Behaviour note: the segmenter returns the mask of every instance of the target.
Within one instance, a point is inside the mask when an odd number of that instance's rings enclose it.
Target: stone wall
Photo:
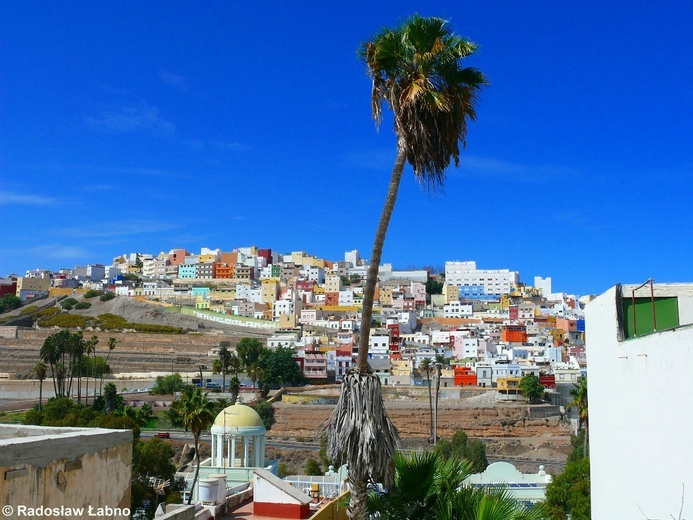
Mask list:
[[[53,514],[38,514],[41,508],[75,508],[84,510],[81,515],[65,515],[81,517],[98,516],[112,519],[129,518],[133,435],[131,430],[80,429],[76,428],[50,428],[25,426],[19,427],[2,425],[0,431],[0,500],[20,517],[22,509],[35,511],[34,517],[51,516],[62,516]]]

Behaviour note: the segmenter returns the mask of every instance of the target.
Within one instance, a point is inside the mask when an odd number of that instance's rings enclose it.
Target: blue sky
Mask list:
[[[297,249],[337,261],[346,250],[359,249],[367,259],[395,155],[395,142],[389,119],[376,131],[370,115],[370,81],[356,55],[357,46],[384,26],[392,26],[414,13],[447,18],[453,30],[481,45],[468,64],[484,70],[492,84],[481,94],[477,122],[471,126],[459,168],[448,171],[445,193],[431,197],[406,171],[382,258],[400,268],[430,265],[441,268],[446,260],[476,260],[478,267],[519,269],[522,281],[532,284],[534,275],[552,276],[554,290],[580,294],[599,293],[618,282],[690,281],[693,252],[692,170],[693,166],[693,3],[688,1],[370,2],[347,2],[0,2],[0,275],[37,268],[56,269],[89,263],[110,263],[114,256],[135,251],[157,254],[181,246],[197,253],[201,247],[231,249],[252,244],[286,253]]]

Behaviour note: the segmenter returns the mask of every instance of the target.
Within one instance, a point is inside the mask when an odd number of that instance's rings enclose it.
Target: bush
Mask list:
[[[76,309],[86,309],[90,308],[92,304],[89,302],[79,302],[73,307]]]
[[[66,298],[60,302],[61,307],[66,310],[70,310],[79,302],[74,298]]]
[[[36,314],[36,320],[48,319],[57,315],[61,313],[61,310],[57,307],[51,307],[38,311]]]
[[[102,294],[99,299],[103,302],[111,300],[117,297],[115,293],[107,292],[109,293]]]
[[[95,290],[91,289],[93,290],[89,290],[84,294],[84,298],[88,299],[94,297],[103,295],[105,293],[102,291]]]
[[[53,326],[63,328],[86,328],[92,323],[92,319],[87,316],[64,314],[60,314],[49,319],[43,320],[39,320],[39,324],[42,326],[51,327]]]
[[[319,476],[323,475],[323,473],[319,463],[313,458],[308,458],[305,467],[306,475],[313,476]]]

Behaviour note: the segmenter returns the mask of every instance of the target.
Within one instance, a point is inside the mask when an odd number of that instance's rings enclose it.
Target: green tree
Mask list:
[[[105,407],[105,412],[110,413],[123,404],[123,400],[122,396],[118,395],[117,389],[114,383],[107,383],[104,388],[103,396]]]
[[[319,476],[323,475],[322,469],[318,461],[312,458],[307,458],[305,466],[305,474],[311,476]]]
[[[267,431],[271,430],[272,425],[276,422],[275,417],[275,410],[272,403],[263,399],[259,399],[255,404],[250,405],[258,414],[260,416]]]
[[[236,350],[242,366],[255,387],[256,383],[260,377],[261,374],[260,359],[265,349],[260,341],[254,338],[242,338],[236,346]]]
[[[173,374],[162,376],[157,376],[155,383],[152,388],[151,393],[157,395],[171,395],[178,391],[182,390],[187,386],[183,380],[181,375],[177,372]]]
[[[222,387],[223,391],[226,391],[226,375],[228,372],[231,361],[233,354],[229,349],[230,344],[229,340],[220,342],[219,355],[219,360],[221,364],[222,382]]]
[[[462,430],[457,430],[449,442],[443,439],[436,445],[435,451],[439,453],[443,458],[448,458],[452,457],[467,461],[469,464],[469,468],[472,473],[478,473],[484,471],[488,465],[485,447],[482,441],[475,439],[470,440],[467,434]]]
[[[544,387],[540,382],[539,377],[532,373],[529,373],[522,377],[519,383],[519,389],[530,404],[539,403],[544,395],[545,391]]]
[[[462,60],[475,52],[476,45],[452,33],[444,19],[413,16],[394,30],[384,29],[361,46],[360,54],[372,79],[372,112],[377,124],[381,121],[383,103],[388,104],[393,113],[395,133],[397,137],[397,153],[383,210],[377,228],[364,290],[358,361],[355,368],[345,376],[340,397],[328,429],[331,458],[338,460],[345,459],[348,464],[351,489],[349,515],[353,518],[364,518],[367,482],[371,480],[389,485],[394,477],[392,462],[398,442],[397,434],[388,417],[383,404],[379,379],[368,366],[369,337],[375,289],[387,229],[393,212],[402,175],[407,161],[413,168],[416,178],[431,190],[443,185],[445,172],[452,161],[459,163],[459,142],[464,147],[468,121],[475,119],[475,98],[487,79],[476,69],[461,67]]]
[[[108,364],[108,361],[112,352],[116,347],[117,343],[117,339],[113,337],[109,337],[107,341],[108,353],[106,357],[106,364]],[[100,382],[99,395],[101,395],[103,386],[103,375],[102,373]],[[110,294],[114,294],[112,293],[107,293]]]
[[[394,460],[396,473],[393,484],[385,494],[371,493],[368,498],[368,508],[370,513],[378,518],[389,519],[401,519],[405,518],[421,520],[458,519],[488,520],[539,519],[543,518],[542,513],[539,509],[529,510],[505,493],[471,488],[464,485],[464,481],[470,473],[469,465],[464,461],[456,458],[443,459],[434,452],[419,452],[408,456],[398,453]]]
[[[215,418],[214,405],[212,401],[208,399],[207,394],[202,392],[202,388],[195,388],[189,387],[179,399],[180,403],[179,408],[181,413],[183,425],[187,431],[191,431],[194,439],[194,443],[196,466],[194,478],[190,490],[194,490],[199,477],[200,459],[200,437],[203,430],[207,429]],[[190,504],[192,499],[192,492],[191,492],[187,503]]]
[[[0,313],[1,313],[19,308],[21,305],[21,299],[13,294],[5,294],[0,300]]]
[[[569,517],[573,520],[587,520],[591,519],[590,504],[590,464],[589,459],[583,458],[573,462],[569,462],[562,473],[554,477],[547,486],[546,493],[546,505],[551,519],[563,520]]]
[[[579,381],[570,392],[572,400],[568,405],[568,407],[576,407],[578,414],[578,430],[582,430],[584,427],[584,445],[583,449],[585,456],[589,456],[589,430],[588,399],[588,394],[587,377],[585,374]]]
[[[95,363],[93,364],[90,357],[89,358],[90,354],[95,356],[96,346],[98,343],[98,338],[96,335],[92,335],[89,339],[85,341],[84,350],[86,356],[85,365],[85,373],[87,376],[87,385],[86,392],[85,403],[88,404],[89,396],[89,376],[95,378],[94,371]],[[95,392],[95,382],[94,378],[94,390]]]
[[[434,280],[428,280],[426,283],[426,294],[433,295],[442,294],[444,283]]]
[[[275,349],[265,349],[260,360],[262,382],[272,387],[290,385],[298,385],[304,383],[304,377],[298,365],[294,359],[295,350],[288,347],[279,346]]]
[[[183,490],[185,485],[183,481],[175,478],[175,466],[170,462],[175,454],[171,444],[156,438],[135,443],[133,450],[132,477],[131,491],[132,495],[131,506],[131,511],[144,510],[148,518],[153,518],[158,503]],[[168,486],[164,485],[168,481]]]
[[[39,381],[39,410],[43,409],[42,408],[42,390],[43,382],[46,378],[47,374],[47,366],[43,361],[39,361],[34,367],[34,372],[36,376]]]

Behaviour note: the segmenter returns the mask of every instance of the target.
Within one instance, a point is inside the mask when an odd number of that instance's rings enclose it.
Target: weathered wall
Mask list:
[[[88,517],[89,507],[95,515],[99,508],[111,508],[113,513],[100,517],[113,519],[129,518],[132,451],[132,432],[128,430],[22,427],[1,426],[0,434],[0,501],[18,512],[20,508],[59,507],[84,508],[83,517]]]

